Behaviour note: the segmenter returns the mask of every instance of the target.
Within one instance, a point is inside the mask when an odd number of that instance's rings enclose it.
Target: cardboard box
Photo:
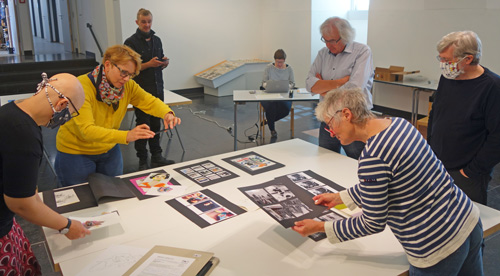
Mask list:
[[[402,81],[404,75],[419,73],[421,71],[420,70],[404,72],[404,67],[398,66],[392,66],[392,65],[388,68],[376,67],[375,72],[375,80],[388,81]]]

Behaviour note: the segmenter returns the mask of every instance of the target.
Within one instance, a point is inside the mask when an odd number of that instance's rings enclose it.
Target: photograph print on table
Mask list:
[[[243,213],[246,211],[217,194],[208,189],[199,191],[180,196],[170,200],[166,201],[166,203],[175,209],[200,227],[203,228],[228,219]]]
[[[139,200],[141,200],[161,195],[167,193],[172,190],[168,189],[165,189],[165,187],[170,186],[181,186],[169,173],[163,170],[156,171],[143,174],[131,176],[126,178],[122,178],[127,184],[131,188],[132,192],[136,195]],[[176,187],[175,189],[176,191],[181,190]],[[149,190],[153,189],[153,191]]]
[[[241,191],[272,218],[286,228],[292,227],[296,221],[307,219],[314,219],[321,221],[342,219],[343,217],[321,205],[316,205],[312,199],[314,195],[326,192],[335,192],[345,188],[309,170],[294,173],[278,177],[270,181],[256,185],[238,188]],[[326,238],[327,236],[319,234],[308,237],[316,241]]]
[[[212,162],[207,160],[202,162],[174,169],[174,170],[183,175],[187,178],[201,186],[204,187],[234,178],[239,176],[235,174],[222,167],[219,166]]]
[[[224,158],[223,160],[236,167],[250,174],[250,175],[254,175],[266,172],[280,168],[285,166],[282,164],[277,162],[258,154],[254,152],[250,152],[227,158]]]

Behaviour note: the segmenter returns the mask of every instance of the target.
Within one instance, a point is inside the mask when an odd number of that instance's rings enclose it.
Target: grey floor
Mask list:
[[[186,152],[182,151],[180,143],[175,133],[170,140],[166,134],[161,138],[165,156],[178,162],[186,161],[232,151],[233,147],[233,136],[225,129],[229,127],[233,128],[233,106],[232,97],[216,97],[199,94],[186,95],[194,101],[191,105],[173,107],[173,109],[182,120],[182,124],[177,127]],[[248,140],[248,136],[255,135],[257,130],[256,126],[258,110],[256,104],[250,103],[238,106],[238,139],[242,142],[238,143],[238,149],[251,148],[259,145]],[[44,275],[61,275],[53,270],[53,266],[48,256],[46,243],[40,227],[28,223],[18,218],[31,242],[36,255],[42,265]],[[295,137],[317,144],[317,138],[302,132],[308,130],[317,129],[319,124],[313,117],[314,103],[295,104]],[[496,234],[485,239],[484,259],[485,275],[500,275],[498,262],[500,258],[500,234]],[[138,163],[133,144],[121,146],[124,162],[124,173],[133,172],[137,170]],[[45,159],[40,170],[39,185],[40,191],[56,188],[55,177]],[[495,171],[494,180],[490,183],[489,196],[490,207],[500,210],[500,169]],[[277,123],[278,138],[274,141],[270,139],[269,131],[267,130],[265,143],[290,139],[290,125],[289,116],[283,120]],[[55,131],[43,128],[45,146],[52,162],[55,155]],[[122,129],[129,128],[133,113],[129,111],[122,124]]]

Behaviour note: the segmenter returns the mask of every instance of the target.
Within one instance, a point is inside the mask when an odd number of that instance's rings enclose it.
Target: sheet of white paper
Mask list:
[[[267,99],[279,99],[284,97],[279,93],[270,93],[268,94],[257,94],[255,95],[256,99],[260,100]]]
[[[166,185],[163,187],[153,187],[149,189],[146,193],[146,195],[165,196],[179,196],[185,193],[186,188],[185,186],[173,185]]]
[[[306,90],[308,89],[304,88],[299,88],[301,89],[297,89],[297,93],[302,94],[309,94],[310,92]]]
[[[77,195],[73,189],[67,189],[69,190],[58,191],[54,192],[54,194],[56,202],[56,207],[60,207],[80,202],[80,201]]]
[[[112,212],[96,216],[88,217],[70,217],[71,220],[77,220],[81,222],[84,226],[86,228],[92,231],[101,228],[120,223],[120,218],[118,212],[114,211],[116,212]]]
[[[85,276],[89,275],[98,276],[122,275],[143,256],[147,253],[148,249],[122,245],[114,245],[104,250],[100,255],[76,275],[79,276]]]
[[[153,253],[148,259],[131,274],[131,276],[162,276],[166,275],[173,276],[181,276],[189,267],[193,263],[195,259],[193,258],[182,257],[170,255],[165,254]]]

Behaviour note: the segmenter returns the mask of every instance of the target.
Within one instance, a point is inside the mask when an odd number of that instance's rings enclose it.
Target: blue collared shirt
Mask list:
[[[324,81],[325,80],[335,80],[347,76],[351,76],[348,82],[341,87],[346,88],[350,88],[357,87],[362,88],[369,100],[370,108],[373,107],[371,89],[373,84],[374,70],[372,55],[371,50],[367,45],[356,42],[352,42],[345,47],[344,51],[336,55],[332,54],[327,47],[321,49],[311,67],[306,80],[306,87],[309,92],[310,90],[319,79],[316,77],[316,73],[320,73]]]

